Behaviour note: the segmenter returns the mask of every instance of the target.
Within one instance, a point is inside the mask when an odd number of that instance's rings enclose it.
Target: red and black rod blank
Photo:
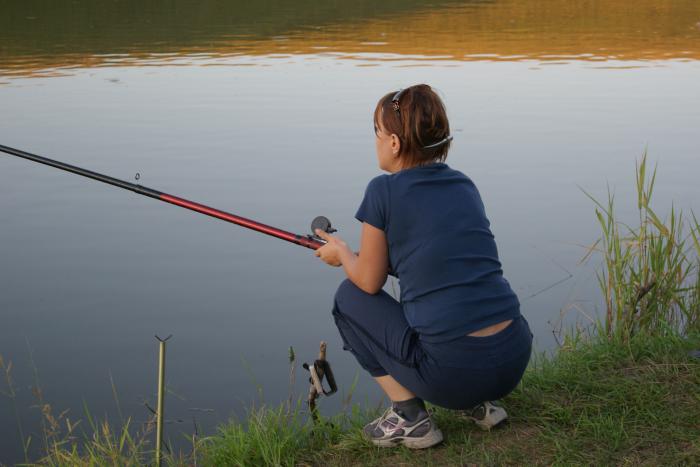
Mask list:
[[[235,224],[275,237],[315,250],[323,246],[325,242],[314,238],[293,233],[264,224],[201,204],[171,195],[143,186],[118,179],[105,175],[20,150],[0,145],[0,151],[12,155],[53,167],[125,189],[129,190],[138,194],[153,198]]]

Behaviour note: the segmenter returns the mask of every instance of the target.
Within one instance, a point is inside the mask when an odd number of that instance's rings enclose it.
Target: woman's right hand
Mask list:
[[[353,254],[347,244],[339,237],[331,235],[319,229],[316,229],[315,234],[327,242],[326,244],[315,251],[315,255],[331,266],[338,267],[342,265],[341,256],[341,251],[346,250]]]

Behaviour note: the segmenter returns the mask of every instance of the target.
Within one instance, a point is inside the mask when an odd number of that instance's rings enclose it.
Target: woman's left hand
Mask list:
[[[341,251],[348,250],[352,255],[352,253],[346,243],[339,237],[331,235],[319,229],[315,229],[315,234],[327,242],[326,244],[315,251],[315,256],[319,257],[326,263],[332,266],[338,267],[342,265],[341,256]]]

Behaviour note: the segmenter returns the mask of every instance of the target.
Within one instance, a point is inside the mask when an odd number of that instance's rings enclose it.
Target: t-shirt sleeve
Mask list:
[[[354,217],[361,222],[366,222],[371,225],[384,231],[388,223],[388,210],[389,200],[388,181],[386,175],[381,175],[372,179],[367,186],[364,197]]]

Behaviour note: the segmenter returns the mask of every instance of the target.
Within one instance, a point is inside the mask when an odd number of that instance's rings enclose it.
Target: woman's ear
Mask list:
[[[391,145],[392,153],[397,156],[400,152],[401,148],[401,142],[399,138],[396,134],[391,134]]]

